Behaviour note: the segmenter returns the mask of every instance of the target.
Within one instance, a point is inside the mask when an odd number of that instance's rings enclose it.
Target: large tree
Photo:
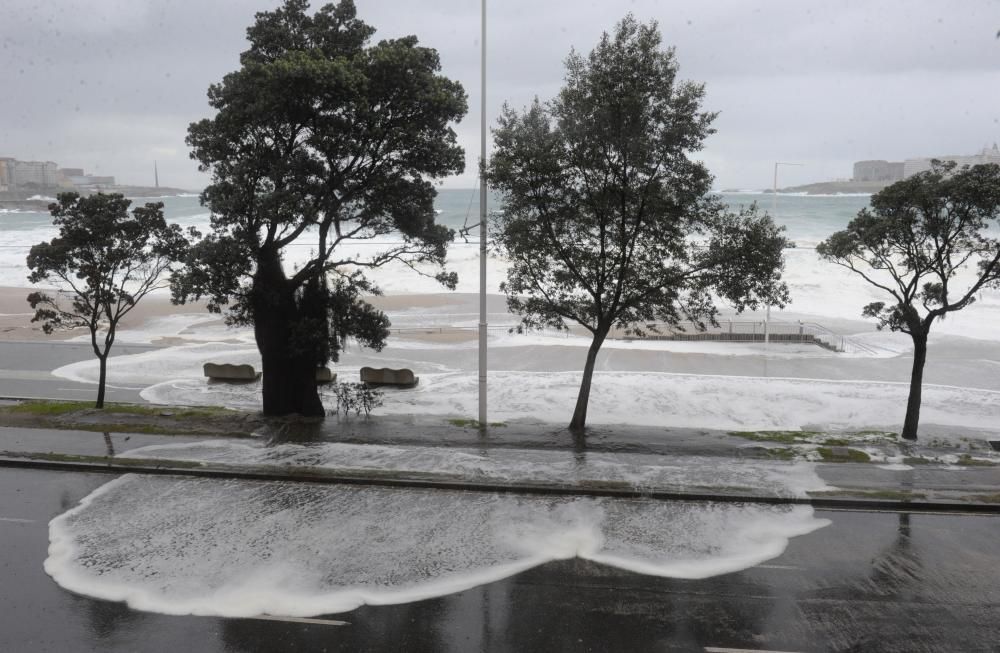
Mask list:
[[[287,0],[278,10],[259,13],[248,31],[249,49],[241,55],[241,67],[208,90],[215,117],[191,124],[187,141],[203,170],[211,172],[212,182],[201,198],[211,211],[212,232],[194,248],[187,272],[175,280],[175,300],[207,296],[211,311],[226,310],[231,323],[252,325],[263,362],[263,413],[323,415],[315,380],[315,368],[336,359],[346,336],[379,350],[388,332],[386,316],[361,298],[379,291],[362,272],[398,260],[426,274],[426,263],[442,266],[453,231],[434,223],[432,180],[463,171],[464,154],[450,125],[466,113],[466,98],[461,85],[442,76],[437,51],[420,46],[413,36],[370,44],[374,29],[357,18],[352,0],[326,5],[310,16],[306,0]],[[305,245],[298,252],[311,252],[295,266],[285,259],[292,245]],[[381,247],[354,247],[355,242],[386,236]],[[442,272],[434,276],[453,289],[456,276]]]
[[[586,58],[574,52],[567,59],[566,85],[555,99],[543,105],[538,101],[521,113],[506,107],[494,132],[495,145],[487,180],[502,194],[503,211],[494,218],[497,249],[511,262],[503,289],[510,309],[521,315],[525,326],[579,324],[593,335],[570,428],[578,431],[585,427],[593,369],[600,348],[614,327],[641,334],[645,323],[693,321],[701,328],[715,320],[717,297],[730,301],[737,310],[787,302],[787,290],[780,280],[784,238],[768,216],[757,214],[755,206],[733,215],[709,192],[712,178],[703,164],[688,158],[711,132],[713,114],[700,111],[703,86],[678,80],[674,50],[663,48],[656,23],[641,24],[628,15]]]
[[[55,294],[39,291],[31,292],[26,298],[35,312],[32,322],[40,321],[45,332],[82,327],[89,329],[92,348],[99,361],[99,380],[96,407],[103,408],[107,373],[107,359],[114,343],[119,322],[148,294],[169,284],[167,276],[172,264],[182,257],[188,244],[179,227],[165,222],[162,203],[150,203],[127,212],[131,202],[120,194],[97,194],[82,198],[76,193],[61,193],[49,208],[59,236],[33,246],[27,258],[30,283],[51,283],[59,290]]]
[[[1000,166],[994,164],[965,167],[956,171],[956,163],[935,161],[931,170],[895,183],[872,196],[870,208],[862,209],[843,231],[835,233],[817,247],[817,252],[826,260],[846,268],[889,296],[889,302],[873,302],[863,308],[863,315],[877,319],[877,327],[910,334],[914,349],[908,401],[901,436],[908,440],[917,440],[923,373],[927,355],[929,333],[933,322],[972,304],[981,290],[1000,283],[1000,240],[996,236],[1000,211]]]

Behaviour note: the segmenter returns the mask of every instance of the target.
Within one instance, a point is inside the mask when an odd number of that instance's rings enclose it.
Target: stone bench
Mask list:
[[[371,386],[395,386],[408,388],[416,386],[419,381],[419,377],[415,377],[412,370],[405,368],[398,369],[362,367],[360,371],[361,382]]]
[[[262,375],[249,364],[227,364],[205,363],[203,367],[203,375],[213,380],[228,381],[252,381],[257,379]],[[332,372],[327,366],[316,369],[316,383],[331,383],[336,381],[338,375]]]
[[[253,381],[260,377],[261,373],[256,371],[250,364],[227,364],[205,363],[203,367],[204,376],[208,377],[211,380],[244,382]]]

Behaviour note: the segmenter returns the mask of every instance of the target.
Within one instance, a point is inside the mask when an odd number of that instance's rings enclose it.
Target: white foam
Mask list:
[[[401,472],[444,477],[517,483],[557,483],[582,486],[597,483],[621,483],[647,491],[678,491],[721,486],[769,496],[806,497],[808,492],[833,489],[818,476],[813,463],[730,459],[723,460],[709,456],[591,452],[581,453],[564,451],[511,448],[476,449],[456,447],[365,445],[342,443],[288,444],[265,446],[259,442],[214,440],[204,442],[148,446],[128,452],[128,458],[148,458],[245,465],[324,468],[330,470]]]
[[[142,477],[128,474],[96,490],[73,509],[49,522],[50,546],[44,569],[64,588],[88,596],[127,603],[131,608],[165,613],[245,617],[266,614],[308,616],[348,611],[363,604],[394,604],[445,595],[507,577],[543,563],[576,556],[638,572],[680,578],[703,578],[747,568],[781,555],[791,537],[807,534],[830,523],[805,506],[721,505],[592,498],[543,497],[379,488]]]

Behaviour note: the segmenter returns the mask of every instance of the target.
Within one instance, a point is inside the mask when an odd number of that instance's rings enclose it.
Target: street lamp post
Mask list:
[[[780,162],[775,162],[774,166],[774,170],[772,194],[772,214],[776,213],[777,203],[777,190],[778,166],[800,166],[805,165],[800,163]],[[764,342],[766,348],[769,344],[769,332],[770,310],[770,303],[766,308],[764,327]]]
[[[487,299],[486,293],[487,255],[487,184],[485,176],[487,159],[486,148],[486,0],[482,0],[481,7],[481,157],[480,184],[480,307],[479,336],[478,419],[480,428],[485,428],[487,423]]]

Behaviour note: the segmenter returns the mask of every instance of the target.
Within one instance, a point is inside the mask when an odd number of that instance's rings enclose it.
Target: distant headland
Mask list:
[[[869,160],[854,162],[852,179],[820,182],[780,188],[776,192],[783,193],[815,195],[840,194],[868,194],[877,193],[890,184],[931,169],[931,161],[936,160],[953,162],[960,166],[991,163],[1000,164],[1000,147],[995,143],[990,147],[984,147],[979,153],[971,155],[945,155],[907,159],[903,161]],[[721,192],[739,192],[734,189],[725,189]],[[769,188],[759,192],[772,193],[773,189]]]
[[[113,192],[136,198],[150,198],[191,194],[192,191],[160,185],[157,170],[154,162],[154,186],[118,185],[114,176],[86,174],[83,168],[62,168],[54,161],[24,161],[9,157],[0,157],[0,208],[12,209],[45,210],[57,193],[71,191],[86,195],[98,192]]]

